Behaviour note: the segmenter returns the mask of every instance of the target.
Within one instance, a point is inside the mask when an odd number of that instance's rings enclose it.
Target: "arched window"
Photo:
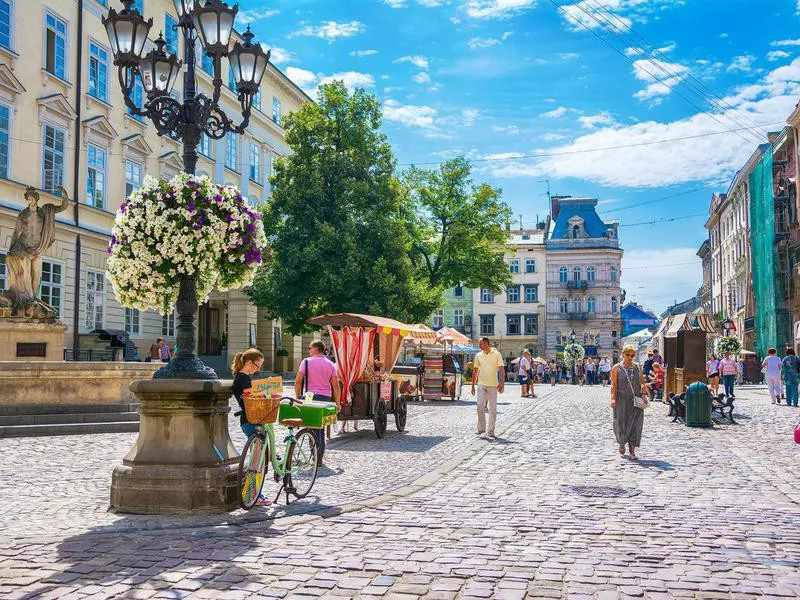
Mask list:
[[[562,345],[562,335],[560,331],[556,331],[555,334],[556,345]]]
[[[587,267],[587,281],[590,282],[594,282],[595,280],[596,270],[594,266],[591,266]]]
[[[583,335],[583,345],[588,345],[589,343],[590,337],[588,332],[584,332]]]
[[[596,298],[593,296],[589,296],[587,299],[587,312],[592,313],[596,312]]]
[[[568,311],[568,301],[567,297],[561,297],[560,300],[560,312],[563,313],[567,313]]]
[[[572,238],[574,239],[578,239],[580,234],[580,226],[578,225],[574,225],[572,229]]]
[[[568,281],[568,270],[566,266],[562,266],[559,271],[559,279],[560,283],[567,283]]]
[[[611,312],[613,313],[617,313],[618,307],[617,298],[618,297],[614,296],[611,299]]]
[[[581,279],[581,267],[576,265],[573,269],[573,280],[578,283]]]
[[[611,269],[610,275],[611,279],[611,281],[616,282],[617,280],[618,275],[618,271],[616,266],[612,266]]]
[[[581,311],[581,300],[579,297],[575,297],[574,299],[573,297],[573,312],[576,313],[580,313]]]

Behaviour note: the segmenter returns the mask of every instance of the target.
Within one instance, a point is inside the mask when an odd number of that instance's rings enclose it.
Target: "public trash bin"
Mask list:
[[[711,416],[711,398],[709,390],[706,384],[701,382],[693,382],[687,389],[685,399],[686,413],[685,424],[690,427],[709,427],[712,425]]]

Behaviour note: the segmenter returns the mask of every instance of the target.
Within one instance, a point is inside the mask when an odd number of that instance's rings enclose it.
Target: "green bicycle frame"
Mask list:
[[[277,454],[277,447],[275,438],[274,425],[271,423],[262,425],[267,437],[268,444],[264,445],[259,463],[260,467],[264,466],[265,452],[269,449],[271,463],[275,472],[281,478],[285,477],[286,473],[285,465],[288,458],[290,444],[295,440],[294,433],[290,430],[288,434],[284,440],[285,444],[285,449],[282,458],[278,461]]]

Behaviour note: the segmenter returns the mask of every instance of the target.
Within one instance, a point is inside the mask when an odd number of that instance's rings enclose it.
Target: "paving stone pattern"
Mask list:
[[[269,521],[151,531],[145,522],[135,531],[120,533],[118,521],[42,535],[42,526],[29,537],[0,537],[0,596],[71,598],[233,598],[256,597],[315,598],[323,597],[428,598],[800,598],[800,446],[794,445],[791,432],[800,410],[771,405],[763,389],[740,392],[736,417],[740,424],[698,430],[670,423],[663,405],[648,409],[639,463],[620,458],[613,438],[606,389],[562,387],[531,403],[506,404],[498,441],[479,439],[469,432],[472,407],[435,408],[463,415],[462,425],[439,424],[460,431],[419,456],[420,460],[447,444],[465,460],[448,471],[445,465],[424,479],[428,485],[405,496],[394,497],[359,510],[328,518],[296,516]],[[363,478],[359,485],[376,489],[395,473],[388,468],[376,482]],[[82,465],[59,466],[79,486]],[[17,505],[15,511],[32,513],[49,499],[39,496],[34,506]],[[69,520],[73,503],[51,514],[51,518]],[[27,449],[3,448],[13,456],[23,452],[30,461],[35,445]],[[348,443],[360,447],[362,435],[332,452],[345,454]],[[11,486],[3,472],[4,499]],[[430,406],[413,409],[420,416]],[[87,472],[85,482],[97,479]]]

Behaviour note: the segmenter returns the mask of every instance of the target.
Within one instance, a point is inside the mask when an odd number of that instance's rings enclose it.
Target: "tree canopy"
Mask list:
[[[399,184],[395,177],[395,159],[385,135],[379,132],[381,117],[378,100],[360,89],[350,94],[341,81],[320,86],[318,102],[305,104],[285,119],[285,139],[293,153],[277,160],[272,181],[274,190],[264,210],[264,222],[271,247],[271,257],[248,292],[255,304],[267,308],[268,318],[280,318],[289,333],[298,334],[308,329],[305,323],[308,318],[325,312],[360,312],[386,316],[406,322],[424,321],[441,302],[441,288],[420,277],[412,262],[412,241]]]
[[[509,269],[504,260],[505,227],[511,216],[511,211],[500,198],[500,190],[485,184],[473,185],[471,178],[471,165],[462,156],[444,163],[434,170],[413,168],[402,174],[402,186],[410,208],[409,213],[413,222],[411,256],[413,264],[424,273],[432,287],[461,285],[499,290],[510,281]]]

